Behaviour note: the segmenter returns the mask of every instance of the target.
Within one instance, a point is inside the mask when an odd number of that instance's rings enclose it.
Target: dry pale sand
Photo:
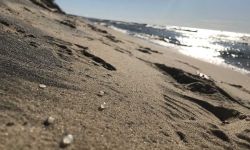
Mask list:
[[[72,149],[76,150],[91,149],[190,149],[250,149],[250,76],[246,75],[221,67],[216,66],[178,54],[174,49],[158,46],[117,32],[107,28],[95,25],[79,17],[67,15],[56,12],[53,6],[41,2],[37,6],[29,0],[0,0],[0,121],[0,150]],[[68,145],[63,145],[62,140],[64,136],[69,134],[73,135],[73,142]],[[210,76],[208,80],[196,75],[197,70]],[[51,123],[45,122],[48,117],[54,117]],[[45,88],[38,86],[44,84]]]

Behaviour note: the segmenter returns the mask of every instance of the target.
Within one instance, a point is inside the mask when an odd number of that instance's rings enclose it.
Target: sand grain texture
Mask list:
[[[132,149],[245,149],[250,149],[250,92],[250,76],[187,57],[177,53],[176,50],[155,45],[92,23],[80,17],[65,14],[55,6],[42,1],[38,3],[33,0],[1,0],[0,5],[0,122],[0,150],[39,149]],[[62,147],[60,143],[65,135],[72,135],[74,140],[69,145]],[[212,78],[208,80],[196,74],[198,70],[208,75]],[[43,123],[51,116],[53,116],[53,123],[47,124]],[[105,93],[100,96],[100,90]],[[42,89],[39,85],[45,85]]]

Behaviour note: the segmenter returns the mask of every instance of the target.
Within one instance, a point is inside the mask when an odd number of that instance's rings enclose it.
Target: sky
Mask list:
[[[142,23],[146,23],[160,25],[171,25],[202,28],[221,30],[239,32],[246,33],[250,33],[250,0],[56,0],[62,9],[68,13],[87,17],[91,17],[105,19],[109,19],[123,21],[128,21]]]

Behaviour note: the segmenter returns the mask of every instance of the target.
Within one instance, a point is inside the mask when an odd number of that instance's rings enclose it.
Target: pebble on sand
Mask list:
[[[103,95],[104,97],[105,93],[104,91],[100,91],[98,94],[98,96],[102,97]]]
[[[47,86],[43,84],[39,84],[39,88],[46,88]]]
[[[198,71],[196,72],[197,74],[198,75],[202,78],[208,80],[210,79],[208,75],[205,74]]]
[[[101,105],[98,109],[100,111],[104,111],[102,110],[106,109],[106,103],[105,102],[102,104]]]
[[[45,126],[49,126],[54,124],[55,120],[55,118],[50,116],[50,117],[47,118],[44,123]]]
[[[73,143],[74,137],[73,139],[73,135],[69,134],[68,134],[64,136],[61,142],[61,146],[65,147],[68,146]]]

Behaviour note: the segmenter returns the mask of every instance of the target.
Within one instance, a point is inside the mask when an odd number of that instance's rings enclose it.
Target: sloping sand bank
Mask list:
[[[0,150],[40,149],[119,149],[250,149],[250,76],[187,57],[179,54],[173,49],[158,46],[117,32],[107,28],[95,25],[79,17],[63,14],[56,6],[45,3],[47,1],[37,1],[41,4],[34,3],[34,0],[1,0],[0,5],[0,129]],[[62,138],[69,134],[73,135],[73,142],[63,143]],[[209,76],[209,78],[196,73],[198,71]],[[48,117],[54,118],[48,121]]]

